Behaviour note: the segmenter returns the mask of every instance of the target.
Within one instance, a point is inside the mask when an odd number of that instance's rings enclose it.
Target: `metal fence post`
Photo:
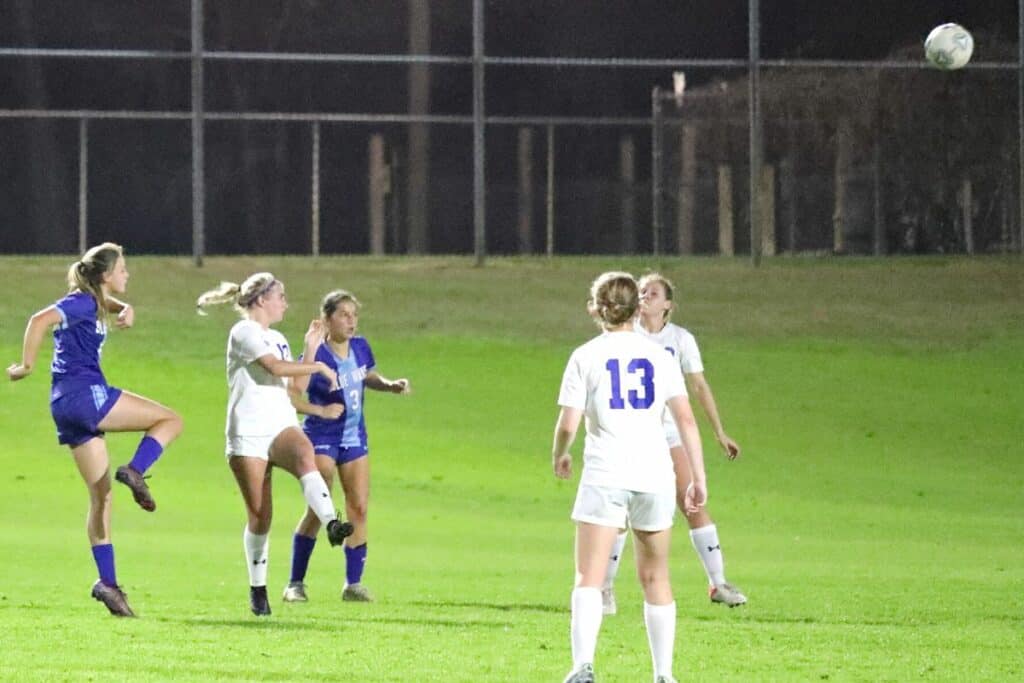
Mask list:
[[[652,90],[652,136],[651,159],[652,167],[651,172],[652,194],[652,255],[658,255],[660,251],[660,238],[662,231],[662,185],[663,171],[662,166],[663,142],[661,92],[657,85]]]
[[[760,104],[760,85],[759,81],[760,41],[759,0],[749,0],[748,12],[749,30],[749,153],[750,160],[749,195],[750,244],[752,263],[755,267],[760,265],[762,241],[761,232],[761,178],[763,161],[762,154],[762,120]]]
[[[484,46],[484,0],[474,0],[473,5],[473,134],[474,174],[473,183],[474,205],[474,246],[475,262],[477,266],[482,265],[486,256],[485,203],[485,151]]]
[[[88,247],[88,235],[87,231],[88,219],[88,119],[82,118],[79,122],[79,171],[78,204],[78,241],[79,253],[84,254]]]
[[[312,125],[311,174],[311,250],[312,256],[316,257],[320,256],[320,121],[314,121]]]
[[[204,104],[203,71],[203,0],[192,0],[191,13],[191,38],[192,42],[191,61],[191,88],[192,110],[191,122],[192,142],[192,163],[193,259],[196,266],[201,268],[205,252],[205,228],[204,219],[205,197],[204,154]]]

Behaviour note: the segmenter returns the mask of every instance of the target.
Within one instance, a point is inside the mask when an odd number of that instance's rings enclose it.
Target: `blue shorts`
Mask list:
[[[51,413],[57,429],[58,440],[60,444],[75,447],[95,437],[104,435],[99,429],[99,424],[108,414],[122,394],[122,390],[108,385],[99,384],[85,387],[60,396],[50,403]]]
[[[332,458],[339,466],[366,456],[368,452],[368,448],[364,445],[349,447],[327,444],[314,444],[314,450],[316,455],[321,456],[326,456]]]

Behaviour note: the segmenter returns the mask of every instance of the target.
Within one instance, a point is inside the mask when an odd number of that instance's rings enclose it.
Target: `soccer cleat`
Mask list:
[[[271,613],[266,586],[250,586],[250,607],[254,615],[261,616],[270,615]]]
[[[345,539],[353,533],[354,529],[353,525],[349,522],[344,522],[339,519],[334,519],[327,523],[327,534],[330,545],[335,546],[341,545]]]
[[[114,616],[125,617],[134,617],[136,616],[128,604],[126,594],[121,590],[119,586],[105,584],[101,580],[97,580],[92,586],[91,595],[93,598],[103,603]]]
[[[308,598],[305,590],[305,586],[303,582],[290,582],[284,590],[283,597],[284,602],[307,602]]]
[[[562,683],[594,683],[595,679],[593,668],[591,664],[585,663],[575,670],[569,673]]]
[[[119,482],[124,484],[131,490],[135,502],[143,509],[150,512],[156,510],[156,504],[150,493],[149,488],[145,481],[145,477],[132,468],[128,464],[120,467],[116,470],[115,479]]]
[[[353,583],[345,586],[342,592],[342,601],[367,602],[372,602],[373,599],[368,590],[362,583]]]
[[[602,609],[603,615],[615,615],[617,612],[617,605],[613,587],[609,587],[601,589],[602,605]]]
[[[712,602],[724,604],[731,608],[741,605],[746,604],[747,598],[734,586],[728,583],[722,583],[709,588],[709,597]]]

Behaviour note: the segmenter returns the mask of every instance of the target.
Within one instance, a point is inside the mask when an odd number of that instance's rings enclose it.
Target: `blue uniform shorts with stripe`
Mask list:
[[[347,447],[329,444],[318,444],[314,443],[314,450],[316,455],[321,456],[326,456],[332,458],[339,466],[367,455],[368,451],[367,447],[363,445]]]
[[[100,384],[87,386],[62,395],[50,403],[51,413],[57,429],[58,443],[75,447],[95,437],[104,435],[98,426],[113,407],[122,393],[121,389],[107,385]]]

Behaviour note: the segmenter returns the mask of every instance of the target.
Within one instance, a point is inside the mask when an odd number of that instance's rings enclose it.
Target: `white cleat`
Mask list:
[[[372,602],[373,600],[367,588],[361,583],[354,583],[344,587],[342,594],[342,601],[367,602]]]
[[[583,664],[577,669],[569,673],[563,681],[563,683],[594,683],[595,679],[592,665],[588,663]]]
[[[613,587],[608,587],[601,590],[602,604],[602,611],[603,615],[615,615],[617,612],[617,605]]]
[[[746,604],[747,600],[746,596],[738,589],[734,586],[728,583],[722,583],[709,588],[709,594],[710,600],[714,603],[720,603],[729,606],[730,608]]]
[[[291,582],[284,588],[283,597],[284,602],[307,602],[308,598],[305,590],[305,586],[303,582]]]

